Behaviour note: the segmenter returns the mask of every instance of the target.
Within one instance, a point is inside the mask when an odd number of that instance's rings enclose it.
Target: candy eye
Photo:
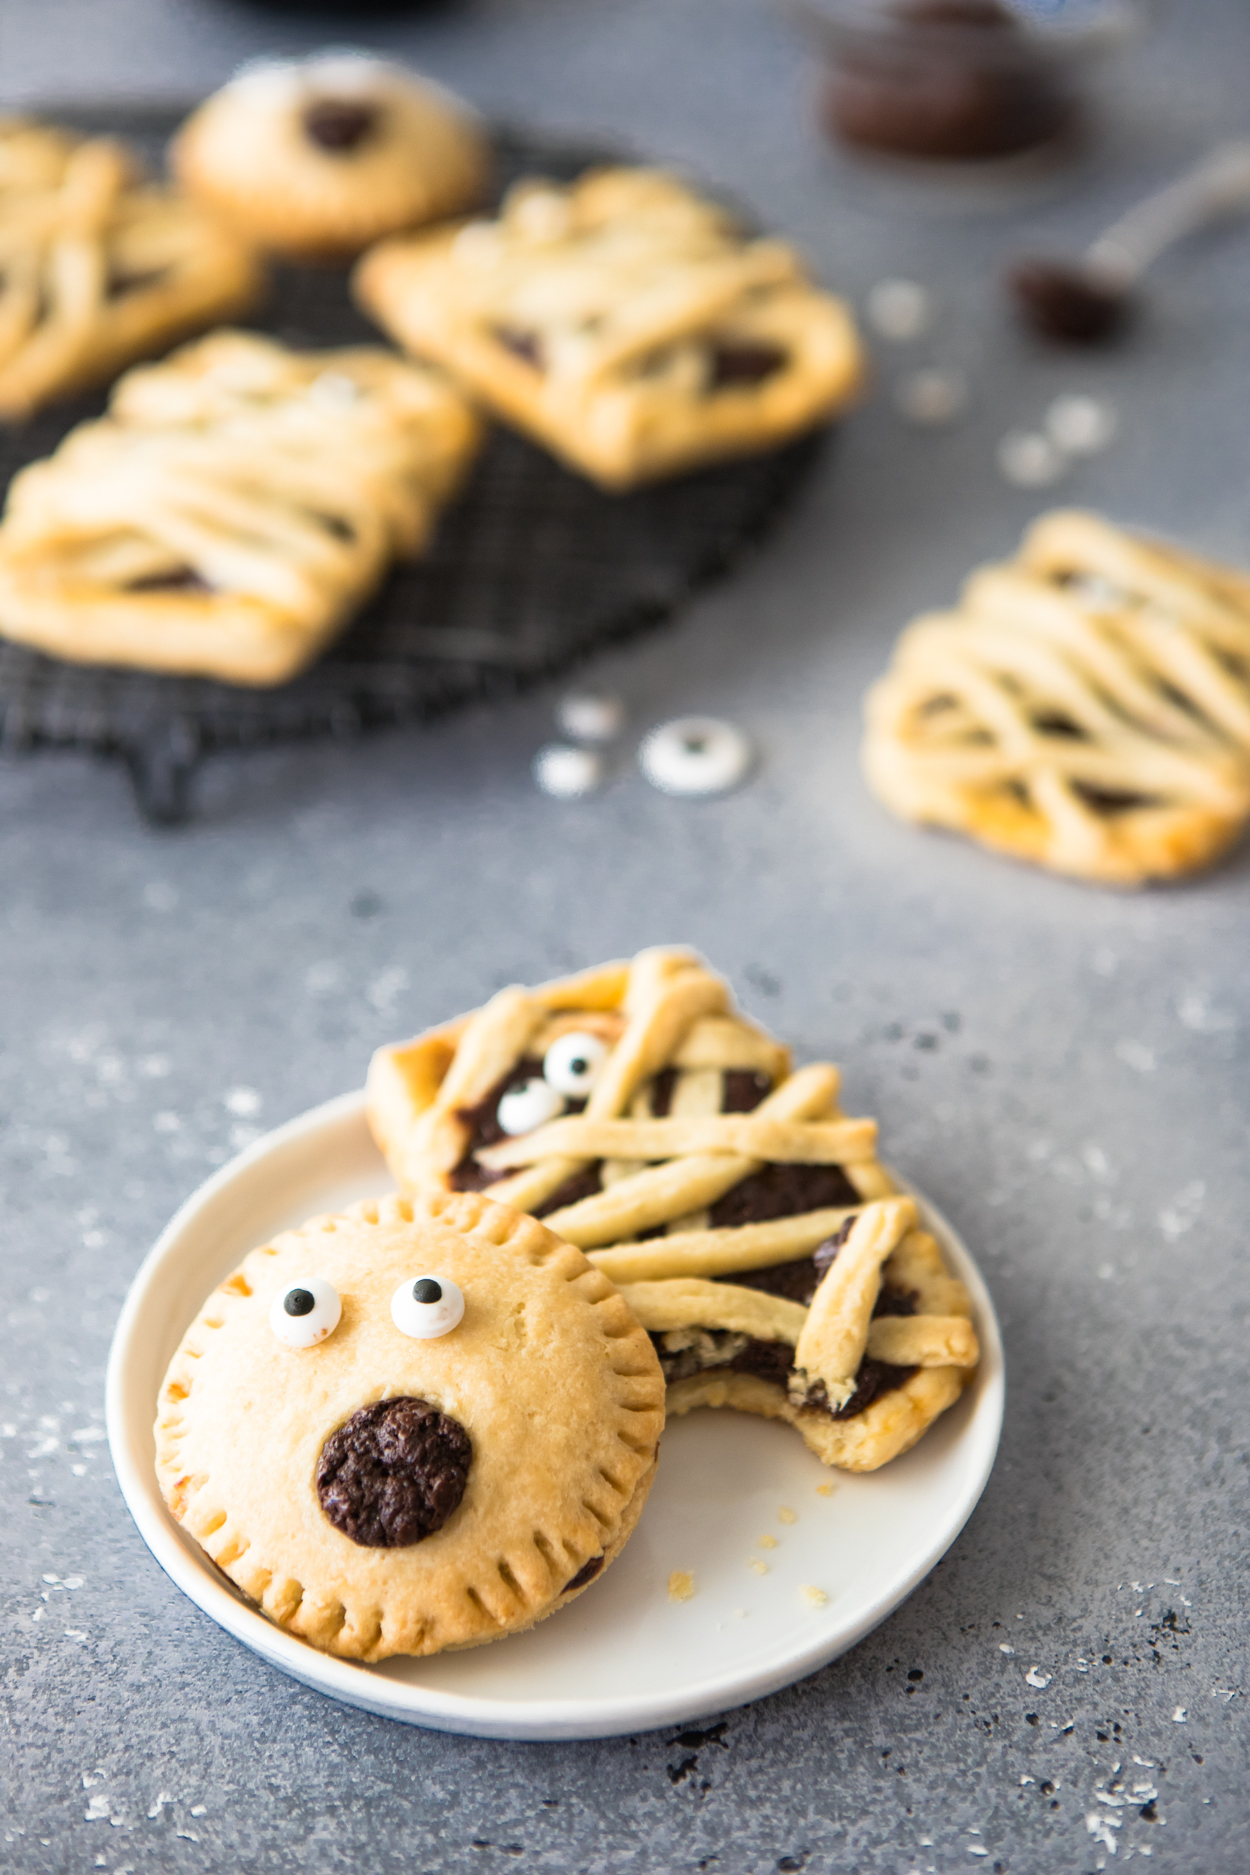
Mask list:
[[[464,1297],[458,1286],[447,1277],[425,1275],[405,1280],[394,1293],[391,1305],[392,1319],[401,1333],[411,1338],[426,1339],[438,1338],[451,1332],[462,1320],[465,1309]]]
[[[500,1098],[495,1112],[498,1123],[504,1132],[511,1136],[525,1134],[553,1119],[563,1111],[564,1103],[561,1092],[547,1079],[535,1078],[510,1089]]]
[[[593,1087],[608,1053],[607,1045],[598,1037],[586,1032],[571,1032],[559,1037],[546,1052],[543,1065],[544,1080],[561,1095],[584,1099]]]
[[[303,1277],[285,1287],[274,1297],[269,1314],[270,1327],[277,1338],[288,1347],[304,1349],[317,1345],[332,1334],[340,1322],[342,1310],[339,1294],[331,1284],[319,1277]]]

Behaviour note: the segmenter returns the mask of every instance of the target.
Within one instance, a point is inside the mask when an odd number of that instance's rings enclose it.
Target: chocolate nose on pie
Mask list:
[[[335,1527],[360,1546],[383,1548],[410,1546],[432,1535],[448,1521],[462,1500],[472,1459],[472,1444],[463,1426],[425,1400],[406,1396],[361,1407],[325,1441],[317,1464],[316,1488],[323,1512]]]

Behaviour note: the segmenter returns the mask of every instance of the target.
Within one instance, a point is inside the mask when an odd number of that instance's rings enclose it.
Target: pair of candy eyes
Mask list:
[[[338,1326],[343,1311],[338,1291],[322,1277],[307,1277],[290,1284],[276,1295],[270,1309],[269,1320],[272,1331],[281,1342],[292,1348],[311,1348],[328,1338]],[[410,1338],[433,1339],[450,1333],[463,1319],[465,1304],[461,1289],[447,1277],[426,1275],[403,1280],[391,1299],[391,1317],[399,1331]]]
[[[500,1127],[508,1135],[515,1136],[534,1130],[563,1112],[566,1098],[584,1098],[592,1090],[608,1054],[608,1047],[599,1037],[587,1032],[570,1032],[559,1037],[545,1053],[541,1078],[534,1078],[508,1090],[499,1100],[496,1115]]]

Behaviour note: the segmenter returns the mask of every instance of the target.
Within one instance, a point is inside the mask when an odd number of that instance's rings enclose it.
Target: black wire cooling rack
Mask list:
[[[368,728],[414,721],[555,673],[604,645],[663,620],[766,535],[813,467],[822,439],[813,436],[771,454],[732,462],[622,496],[606,496],[513,432],[494,430],[463,493],[444,518],[431,552],[418,564],[397,568],[373,601],[317,665],[290,683],[261,692],[207,680],[65,663],[0,639],[0,747],[9,752],[61,746],[123,758],[145,817],[169,825],[188,817],[196,767],[211,752],[304,737],[354,735]],[[353,307],[343,272],[282,267],[257,327],[298,348],[377,341],[379,335]],[[495,134],[499,189],[524,172],[566,179],[613,154],[506,129]],[[100,393],[51,406],[23,424],[0,429],[0,481],[54,449],[71,425],[103,411],[107,395]],[[186,107],[48,110],[53,120],[127,137],[158,167],[164,144]]]

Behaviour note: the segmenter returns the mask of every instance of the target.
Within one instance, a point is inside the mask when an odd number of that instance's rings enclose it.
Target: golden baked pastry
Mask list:
[[[1032,526],[1015,561],[974,572],[955,611],[921,616],[899,639],[891,669],[868,694],[863,762],[868,781],[883,803],[907,818],[964,832],[998,850],[1101,884],[1132,885],[1191,872],[1217,859],[1250,821],[1250,575],[1128,532],[1092,514],[1055,511]]]
[[[478,221],[386,242],[365,256],[355,275],[359,302],[402,345],[445,366],[493,411],[529,433],[607,489],[622,489],[712,460],[774,446],[827,419],[851,399],[862,377],[861,349],[847,308],[811,283],[793,249],[779,240],[744,236],[727,212],[658,170],[617,168],[588,173],[570,187],[536,179],[514,185],[495,221]]]
[[[0,418],[20,419],[53,398],[106,380],[135,359],[195,329],[245,312],[261,294],[264,278],[246,247],[181,195],[143,181],[136,163],[125,147],[106,137],[87,138],[20,118],[2,118],[0,133]]]
[[[789,1051],[734,1010],[726,985],[688,951],[660,949],[531,990],[505,989],[471,1016],[376,1053],[367,1080],[369,1122],[397,1180],[416,1191],[478,1188],[543,1218],[628,1294],[670,1377],[669,1411],[727,1405],[789,1420],[827,1463],[868,1470],[901,1452],[958,1396],[978,1360],[972,1330],[866,1325],[883,1295],[880,1312],[968,1318],[966,1297],[875,1156],[876,1123],[840,1113],[837,1069],[817,1063],[792,1072]],[[833,1355],[803,1325],[824,1322],[833,1296],[851,1311],[850,1328]],[[845,1274],[866,1258],[858,1286],[846,1291]]]
[[[161,1388],[156,1428],[158,1478],[169,1509],[214,1561],[276,1624],[329,1652],[367,1661],[471,1646],[529,1628],[579,1594],[621,1550],[647,1499],[664,1421],[662,1376],[648,1339],[610,1282],[542,1225],[476,1195],[392,1198],[311,1221],[256,1250],[209,1298],[174,1355]]]
[[[107,417],[77,426],[50,458],[23,469],[11,485],[0,533],[0,633],[70,660],[221,677],[237,684],[268,685],[285,681],[315,657],[377,586],[392,558],[421,551],[476,447],[479,426],[462,400],[440,377],[375,348],[297,354],[264,337],[223,330],[182,349],[160,364],[133,369],[116,385]]]
[[[171,166],[185,188],[249,241],[275,253],[303,260],[347,259],[380,237],[473,208],[485,192],[491,160],[488,142],[469,110],[441,88],[381,58],[335,50],[300,61],[261,60],[249,65],[194,112],[171,144]]]

